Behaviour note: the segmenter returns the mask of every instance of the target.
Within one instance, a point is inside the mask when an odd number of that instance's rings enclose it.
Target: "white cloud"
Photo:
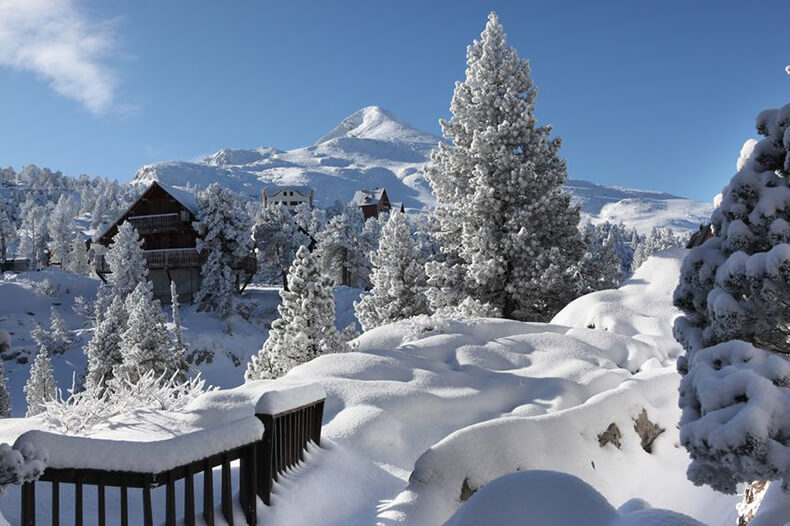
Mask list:
[[[47,80],[54,92],[77,101],[94,114],[105,112],[113,103],[117,82],[115,74],[105,61],[114,46],[114,36],[109,23],[92,21],[76,6],[76,0],[0,0],[0,65],[32,72]]]

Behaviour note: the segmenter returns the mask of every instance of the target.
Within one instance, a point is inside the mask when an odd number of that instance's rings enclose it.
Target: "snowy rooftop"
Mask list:
[[[352,205],[361,206],[378,204],[382,198],[384,191],[382,188],[376,188],[372,190],[360,190],[356,191],[350,203]]]
[[[263,189],[266,195],[273,196],[280,192],[288,190],[289,191],[295,191],[299,193],[304,196],[307,196],[313,191],[311,187],[307,186],[299,185],[284,185],[266,184]]]

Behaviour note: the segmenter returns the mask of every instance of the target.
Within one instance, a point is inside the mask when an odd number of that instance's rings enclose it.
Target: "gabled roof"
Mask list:
[[[122,214],[120,214],[116,220],[108,224],[99,234],[94,237],[95,240],[99,240],[107,235],[110,230],[118,224],[119,220],[127,215],[155,185],[160,187],[182,205],[196,216],[198,216],[199,207],[197,197],[192,193],[169,186],[155,180],[144,190],[136,200],[132,202]]]
[[[267,196],[272,196],[282,191],[295,191],[302,195],[306,197],[310,195],[314,190],[310,187],[306,186],[294,185],[282,185],[268,184],[263,187],[263,190]]]
[[[360,206],[371,205],[377,205],[383,197],[385,193],[385,189],[381,188],[376,188],[372,190],[365,189],[356,191],[350,203],[352,205]]]

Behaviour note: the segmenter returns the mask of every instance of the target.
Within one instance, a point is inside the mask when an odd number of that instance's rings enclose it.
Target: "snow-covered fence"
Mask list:
[[[247,524],[257,524],[256,496],[269,506],[272,486],[283,472],[301,461],[310,441],[319,446],[325,394],[320,385],[291,385],[265,392],[257,401],[254,415],[160,441],[136,442],[67,436],[36,430],[25,433],[17,439],[49,453],[48,466],[38,480],[50,483],[51,505],[37,508],[36,481],[22,484],[20,521],[23,526],[35,526],[37,516],[47,515],[47,507],[53,525],[59,524],[62,511],[74,510],[74,525],[82,526],[84,518],[84,485],[95,486],[97,524],[103,526],[108,522],[106,488],[118,488],[120,505],[111,509],[111,524],[130,525],[130,508],[129,489],[140,489],[142,494],[142,521],[145,526],[154,526],[154,511],[153,489],[165,487],[164,524],[175,526],[178,513],[176,509],[176,485],[183,486],[183,520],[187,526],[196,524],[196,481],[202,489],[202,516],[206,524],[214,525],[214,468],[220,468],[220,512],[227,523],[233,525],[232,480],[231,463],[238,460],[239,502]],[[73,484],[74,505],[61,506],[60,484]]]

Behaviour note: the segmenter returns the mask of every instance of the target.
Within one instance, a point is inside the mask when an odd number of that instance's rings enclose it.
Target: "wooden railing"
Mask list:
[[[168,268],[172,269],[183,268],[200,267],[206,258],[194,248],[177,249],[145,250],[144,255],[148,269],[159,269]],[[256,258],[252,256],[248,256],[231,262],[231,267],[235,270],[243,270],[248,273],[253,274],[257,268],[257,263]],[[98,255],[95,259],[95,269],[100,274],[105,274],[112,273],[104,255]]]
[[[179,232],[183,229],[183,225],[180,214],[176,213],[164,214],[142,216],[131,216],[127,218],[135,228],[139,234],[143,235],[147,234]]]
[[[165,487],[165,525],[175,526],[177,522],[176,497],[176,482],[183,484],[183,518],[187,526],[195,526],[196,520],[195,477],[199,478],[202,485],[201,513],[206,524],[214,526],[214,493],[213,472],[215,467],[220,467],[220,513],[227,523],[233,526],[233,516],[231,462],[239,460],[239,502],[248,525],[257,524],[256,497],[260,497],[265,505],[271,505],[271,490],[280,475],[303,459],[304,452],[310,442],[320,445],[324,400],[320,399],[299,407],[272,414],[255,414],[264,423],[264,433],[260,440],[158,473],[146,473],[73,468],[47,468],[38,480],[50,482],[50,512],[51,524],[59,526],[61,517],[60,484],[74,484],[74,525],[84,525],[84,486],[95,486],[97,519],[88,523],[103,526],[107,524],[106,488],[118,488],[120,495],[119,517],[112,516],[111,524],[129,525],[129,488],[142,489],[142,518],[144,526],[154,526],[153,489]],[[23,526],[35,526],[37,513],[36,482],[23,483],[21,494],[21,522]]]

